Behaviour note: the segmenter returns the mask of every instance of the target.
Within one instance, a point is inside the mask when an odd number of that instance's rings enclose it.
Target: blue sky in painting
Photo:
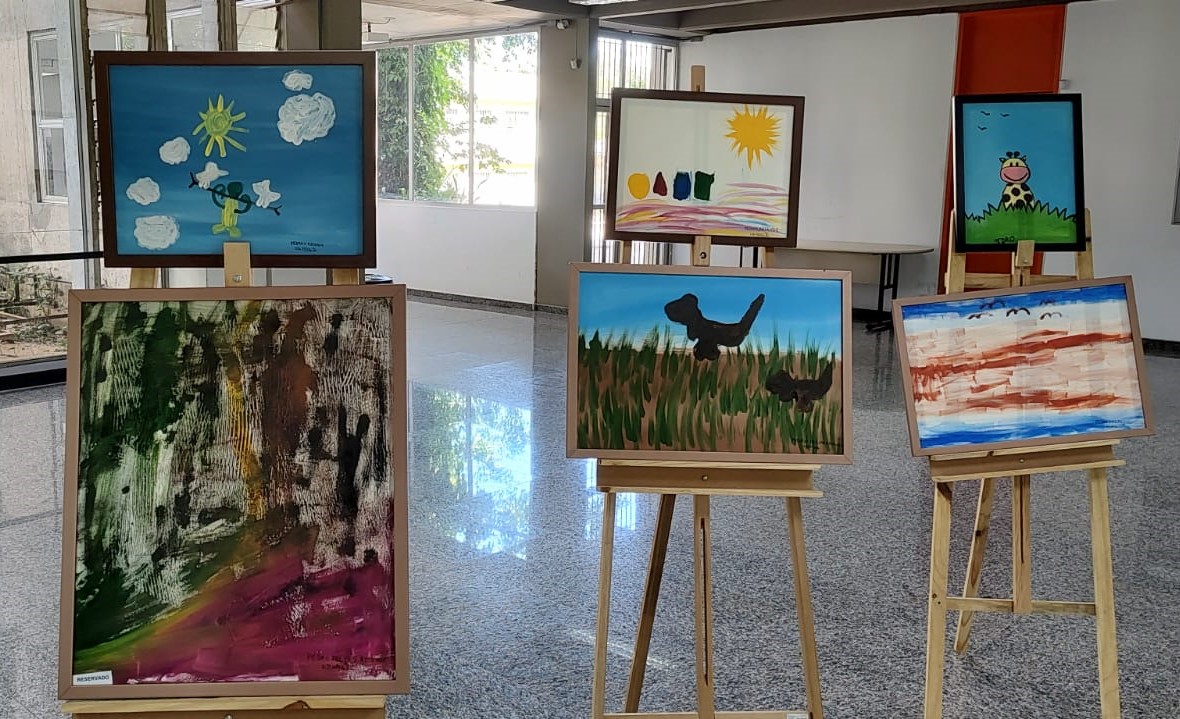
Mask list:
[[[936,320],[945,318],[952,325],[962,325],[962,319],[970,315],[998,308],[1026,307],[1031,308],[1053,305],[1055,310],[1061,310],[1064,306],[1127,300],[1125,287],[1121,282],[1090,287],[1056,290],[1042,290],[996,297],[969,298],[958,300],[902,306],[903,321],[922,319]]]
[[[639,342],[657,325],[688,343],[684,325],[671,322],[664,313],[664,305],[688,293],[696,294],[705,317],[721,322],[738,322],[758,294],[766,294],[766,300],[753,325],[747,344],[755,340],[764,348],[769,348],[776,334],[782,347],[789,337],[797,348],[811,341],[841,357],[842,284],[837,280],[676,274],[654,274],[599,272],[582,272],[579,279],[578,322],[579,331],[589,337],[597,330],[603,336],[628,334]]]
[[[1009,151],[1018,151],[1026,155],[1030,174],[1027,183],[1037,200],[1071,214],[1076,212],[1074,188],[1075,176],[1073,139],[1074,133],[1072,103],[1065,101],[1044,101],[1040,102],[966,102],[963,106],[963,147],[965,203],[967,212],[974,215],[982,214],[989,205],[999,205],[1005,182],[999,176],[1001,158]]]
[[[118,247],[123,254],[220,253],[224,242],[231,239],[226,233],[214,234],[211,228],[222,220],[211,193],[190,185],[190,172],[201,172],[210,160],[229,173],[212,184],[240,181],[245,192],[257,199],[254,183],[269,179],[271,190],[282,195],[272,205],[281,207],[280,214],[255,206],[237,218],[242,241],[249,241],[255,254],[360,254],[362,246],[363,168],[362,118],[363,72],[357,65],[267,66],[211,65],[207,66],[119,65],[110,67],[110,82]],[[314,97],[319,92],[332,100],[336,120],[325,136],[295,144],[283,139],[278,128],[280,106],[294,95]],[[224,159],[215,144],[207,158],[202,133],[192,134],[211,99],[215,106],[220,95],[246,118],[234,123],[249,132],[228,134],[246,147],[245,153],[227,144]],[[164,250],[148,250],[138,244],[135,233],[137,219],[158,216],[172,217],[179,228],[179,239]],[[159,186],[159,199],[145,206],[128,197],[127,188],[146,176]],[[182,137],[191,148],[187,158],[175,165],[161,160],[161,145]],[[310,76],[311,87],[293,91],[284,86],[284,75],[296,68]]]

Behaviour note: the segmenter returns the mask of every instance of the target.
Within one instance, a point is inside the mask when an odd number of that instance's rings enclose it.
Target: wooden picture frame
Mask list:
[[[122,699],[407,693],[409,689],[407,430],[405,285],[83,290],[70,292],[64,513],[58,689],[62,699]],[[130,393],[111,405],[120,371],[147,366],[169,389],[150,393],[143,368],[117,386]],[[147,437],[155,449],[155,464],[120,475],[127,461],[144,458],[133,438]],[[121,563],[152,574],[150,586],[128,580]],[[89,652],[86,662],[111,662],[106,671],[77,665],[78,652]],[[129,596],[101,611],[95,596]],[[75,640],[84,625],[92,643],[78,651]],[[299,676],[337,675],[366,678],[299,680]],[[102,571],[92,571],[96,557],[108,557]],[[148,562],[138,547],[157,547]],[[83,590],[91,607],[79,616]],[[148,361],[149,351],[175,362]],[[333,631],[346,620],[352,635]],[[105,517],[92,511],[101,501]],[[149,420],[167,428],[152,431]]]
[[[99,51],[94,53],[97,138],[104,263],[113,267],[219,267],[224,264],[221,249],[224,241],[250,242],[253,267],[364,268],[376,265],[376,60],[373,52],[356,51],[272,52],[129,52]]]
[[[955,252],[1015,252],[1018,241],[1033,240],[1037,251],[1084,251],[1086,244],[1081,96],[1077,94],[989,94],[955,96],[953,100],[955,211]]]
[[[894,300],[893,314],[913,455],[927,456],[1030,447],[1148,435],[1155,432],[1131,277],[1111,278]]]
[[[691,243],[695,236],[710,236],[714,245],[795,247],[798,239],[798,207],[805,98],[796,96],[620,89],[612,90],[606,208],[606,238],[612,240],[637,240]],[[641,172],[623,159],[623,147],[632,145],[643,152]],[[651,113],[676,113],[667,130],[656,127],[663,117],[651,117]],[[679,139],[677,129],[697,129],[697,141]],[[789,158],[782,158],[782,143],[789,142]],[[647,132],[632,143],[630,132]],[[732,179],[717,176],[725,168]]]
[[[623,265],[571,264],[567,375],[567,455],[571,457],[628,460],[851,464],[851,274],[846,271]],[[665,401],[659,390],[669,384],[687,399]],[[623,384],[607,377],[617,371],[627,378]],[[590,382],[591,367],[600,379]]]

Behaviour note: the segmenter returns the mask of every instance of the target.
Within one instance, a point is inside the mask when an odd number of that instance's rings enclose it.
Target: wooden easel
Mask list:
[[[1120,711],[1107,469],[1126,463],[1113,455],[1117,440],[1050,444],[1034,448],[943,455],[929,458],[930,475],[935,484],[934,512],[931,548],[924,719],[939,719],[942,714],[943,676],[947,611],[959,610],[954,647],[958,654],[966,651],[975,612],[1079,614],[1096,616],[1101,719],[1118,719]],[[1094,602],[1034,601],[1031,586],[1031,477],[1036,474],[1080,470],[1088,471],[1094,594]],[[1074,276],[1032,275],[1034,242],[1022,240],[1014,253],[1011,276],[964,273],[965,255],[952,252],[947,278],[947,292],[962,292],[966,281],[969,288],[1030,286],[1072,279],[1093,279],[1090,213],[1085,211],[1086,249],[1076,253]],[[996,481],[1012,476],[1012,598],[978,598],[978,593],[988,536]],[[981,480],[964,588],[961,596],[947,596],[947,583],[952,487],[956,481]],[[994,281],[997,276],[1005,279],[1002,284],[979,284]]]
[[[823,719],[822,700],[804,538],[801,498],[823,496],[813,485],[813,474],[819,465],[597,460],[597,488],[604,493],[602,538],[591,715],[593,719],[621,719],[648,716],[666,719]],[[714,693],[711,526],[710,497],[724,495],[785,497],[807,701],[806,711],[716,711]],[[693,712],[644,714],[638,711],[675,504],[678,495],[693,496],[697,710]],[[605,693],[616,496],[619,492],[659,493],[660,497],[657,519],[623,713],[605,713]],[[692,266],[709,266],[711,256],[711,237],[696,236],[692,246]],[[704,91],[704,66],[691,67],[693,91]],[[629,265],[632,252],[629,240],[622,244],[622,262]],[[763,260],[773,263],[772,248],[763,248]]]
[[[384,695],[335,695],[331,696],[289,696],[115,700],[69,700],[62,704],[61,711],[78,719],[144,719],[162,717],[169,719],[384,719],[386,699]],[[226,287],[249,287],[253,285],[250,246],[247,242],[225,242],[223,246],[225,281]],[[159,286],[161,268],[132,268],[130,286],[133,290]],[[329,279],[331,284],[359,284],[362,270],[350,268],[330,270]]]
[[[967,253],[958,252],[955,248],[956,224],[952,219],[948,236],[948,262],[944,280],[947,293],[955,293],[973,289],[994,289],[1041,284],[1078,279],[1090,279],[1094,277],[1093,263],[1091,215],[1089,209],[1084,209],[1085,249],[1075,253],[1075,272],[1071,275],[1035,275],[1031,273],[1033,258],[1032,250],[1026,249],[1022,252],[1021,247],[1029,247],[1027,242],[1019,242],[1013,256],[1013,265],[1010,274],[966,272]]]

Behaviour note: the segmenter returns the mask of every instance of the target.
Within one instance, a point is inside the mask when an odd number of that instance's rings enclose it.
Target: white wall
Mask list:
[[[687,87],[690,65],[705,64],[707,90],[798,95],[806,96],[800,196],[799,237],[813,240],[919,244],[936,247],[939,242],[958,16],[946,14],[722,34],[682,45],[682,87]],[[930,293],[937,288],[937,253],[903,258],[901,269],[901,295]],[[736,264],[736,251],[715,248],[714,264]]]
[[[1180,4],[1174,0],[1107,0],[1072,4],[1068,7],[1062,78],[1070,83],[1066,91],[1082,93],[1086,204],[1091,208],[1096,272],[1098,276],[1133,275],[1142,333],[1149,338],[1180,341],[1180,313],[1176,313],[1177,282],[1180,277],[1180,226],[1171,224],[1180,150]],[[1048,271],[1070,271],[1058,258],[1047,265]]]
[[[536,236],[536,213],[534,209],[433,205],[378,199],[377,217],[378,235],[377,246],[378,264],[376,270],[413,289],[513,302],[533,304],[535,300]]]

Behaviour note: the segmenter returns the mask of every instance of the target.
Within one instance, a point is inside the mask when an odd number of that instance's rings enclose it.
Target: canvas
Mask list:
[[[60,693],[65,699],[314,694],[382,694],[408,691],[404,286],[81,291],[71,293],[66,494],[64,523]]]
[[[994,291],[894,301],[894,315],[914,454],[927,455],[1151,434],[1151,415],[1144,379],[1142,351],[1130,278],[1112,278]]]
[[[375,262],[374,58],[370,52],[279,53],[188,53],[100,52],[95,55],[105,261],[111,266],[220,266],[224,241],[249,242],[253,266],[372,266]]]
[[[1014,251],[1019,241],[1033,240],[1038,250],[1082,251],[1085,247],[1082,135],[1080,95],[993,95],[957,96],[954,100],[956,211],[956,251]]]
[[[801,143],[804,102],[803,97],[629,90],[616,89],[612,94],[612,105],[607,202],[607,238],[612,239],[654,240],[692,242],[694,236],[711,236],[716,244],[792,247],[796,244]]]
[[[851,462],[850,277],[848,272],[793,270],[576,264],[571,279],[567,415],[567,447],[570,456],[623,459],[844,463]]]

